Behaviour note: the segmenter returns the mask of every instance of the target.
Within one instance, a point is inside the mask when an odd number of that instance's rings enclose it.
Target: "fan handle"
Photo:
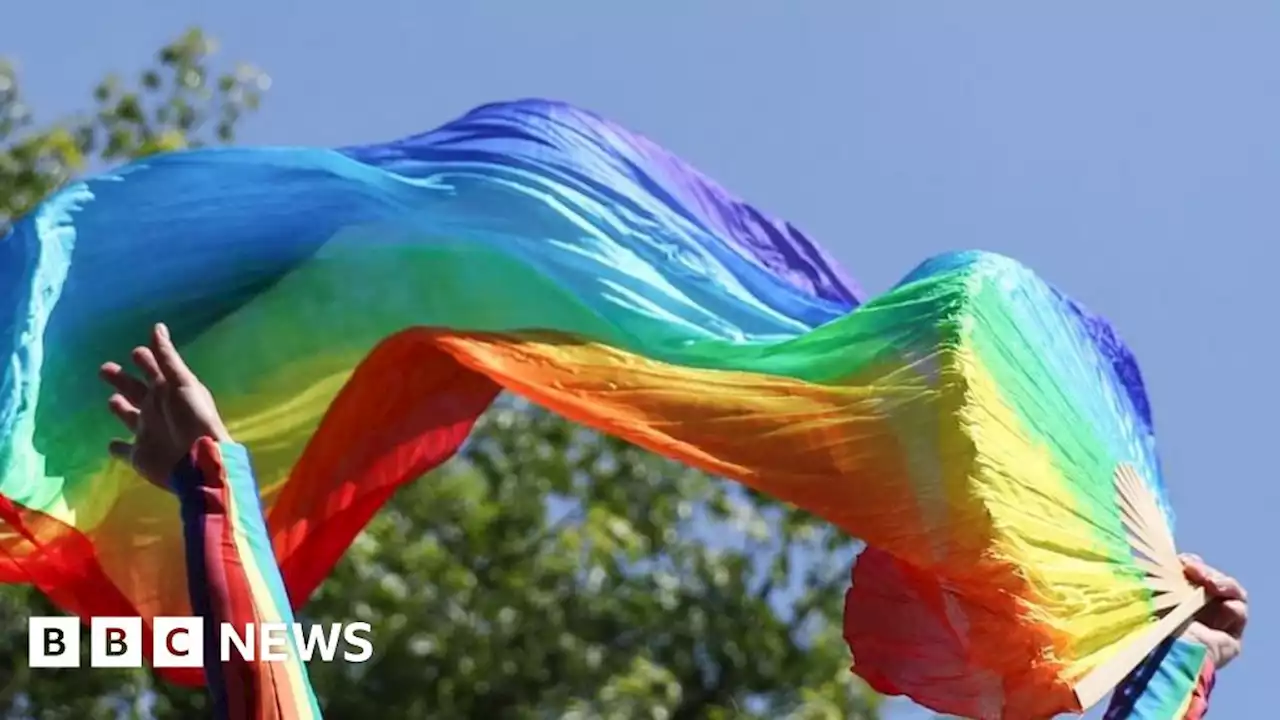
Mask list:
[[[1082,711],[1086,711],[1099,702],[1125,679],[1131,671],[1141,663],[1143,659],[1169,637],[1181,633],[1194,617],[1207,604],[1207,596],[1202,588],[1196,588],[1157,623],[1149,626],[1134,640],[1112,657],[1091,671],[1075,685],[1074,690]]]
[[[1121,683],[1127,675],[1167,638],[1181,633],[1208,601],[1205,589],[1193,585],[1186,579],[1182,565],[1176,553],[1172,532],[1149,486],[1130,465],[1121,463],[1114,474],[1122,520],[1137,564],[1146,571],[1148,584],[1158,609],[1172,608],[1155,623],[1145,627],[1117,653],[1085,675],[1073,688],[1081,710],[1088,710]]]

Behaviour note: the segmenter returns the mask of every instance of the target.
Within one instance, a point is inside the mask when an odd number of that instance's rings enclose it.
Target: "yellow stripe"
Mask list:
[[[256,558],[247,538],[241,531],[241,507],[233,492],[228,492],[228,514],[233,526],[233,538],[238,553],[245,566],[257,620],[261,625],[264,615],[270,618],[266,622],[283,622],[284,615],[276,605],[261,569],[256,562]],[[291,627],[286,652],[290,659],[284,663],[289,695],[294,698],[294,707],[300,720],[314,718],[301,659],[296,656]],[[277,675],[273,669],[270,673],[273,683]]]

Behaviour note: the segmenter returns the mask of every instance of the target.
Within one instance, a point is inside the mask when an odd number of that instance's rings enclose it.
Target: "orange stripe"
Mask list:
[[[904,374],[862,379],[844,386],[819,386],[788,378],[682,368],[653,361],[596,344],[573,343],[555,335],[510,337],[480,334],[452,334],[415,328],[386,339],[360,366],[331,406],[268,515],[274,542],[295,605],[311,593],[363,525],[395,488],[424,474],[449,458],[502,385],[568,418],[714,474],[723,475],[820,514],[839,526],[867,531],[922,559],[933,558],[932,549],[920,535],[914,494],[895,432],[879,413],[877,403],[899,383],[905,395],[918,394],[920,381]],[[857,477],[876,477],[877,482],[857,482]]]
[[[6,576],[4,583],[20,582],[33,585],[60,609],[87,622],[90,617],[139,616],[136,599],[126,595],[103,570],[99,562],[93,538],[46,514],[14,504],[0,495],[0,520],[23,538],[0,548],[15,571],[13,579]],[[171,681],[184,685],[198,686],[203,684],[203,669],[170,668],[158,671]],[[152,656],[152,629],[150,621],[154,615],[144,616],[142,646],[144,658],[149,662]]]
[[[562,336],[459,334],[413,328],[386,339],[359,365],[324,417],[268,512],[268,527],[292,605],[299,606],[321,582],[361,528],[399,486],[423,475],[449,458],[503,386],[574,421],[617,436],[707,472],[728,477],[814,513],[923,570],[933,568],[945,575],[1002,574],[979,553],[989,545],[971,530],[959,532],[965,516],[947,517],[951,535],[925,532],[918,500],[937,488],[916,488],[892,417],[901,417],[900,402],[929,402],[935,391],[919,374],[886,361],[836,385],[818,385],[783,377],[672,366],[596,344],[574,342]],[[124,596],[144,605],[144,613],[186,605],[186,598],[155,601],[156,588],[129,587]],[[95,542],[125,542],[140,526],[113,510],[111,539],[95,533]],[[982,654],[1022,657],[1032,649],[1009,638],[981,647]],[[1017,600],[1018,588],[992,586],[999,597],[970,599],[1002,609]],[[946,497],[948,513],[967,513],[974,509]],[[181,559],[180,541],[151,548],[155,553],[172,544]]]
[[[476,421],[501,390],[491,379],[467,370],[435,344],[433,337],[422,331],[407,331],[385,340],[359,365],[324,417],[268,513],[268,525],[289,597],[298,608],[324,579],[358,533],[401,485],[420,477],[449,459],[463,442]]]
[[[702,370],[669,365],[597,344],[568,344],[551,337],[514,343],[504,337],[455,335],[436,337],[438,344],[462,364],[497,380],[500,384],[569,419],[616,436],[709,473],[731,478],[769,495],[804,508],[847,530],[856,529],[864,539],[887,542],[926,561],[931,555],[923,542],[911,539],[920,530],[915,498],[896,435],[881,403],[885,397],[919,395],[921,381],[905,373],[856,378],[843,385],[819,385],[785,377],[739,372]]]

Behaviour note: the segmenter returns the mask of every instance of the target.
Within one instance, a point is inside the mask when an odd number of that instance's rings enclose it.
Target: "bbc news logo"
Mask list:
[[[286,662],[292,648],[302,661],[334,662],[337,658],[349,663],[364,663],[372,657],[369,623],[358,622],[345,624],[312,625],[276,623],[247,624],[239,627],[225,622],[220,625],[217,639],[219,659],[224,663],[236,659],[265,662]],[[143,665],[143,630],[141,617],[93,617],[89,628],[90,668],[137,668]],[[152,626],[151,664],[158,668],[198,668],[203,666],[206,640],[204,622],[200,617],[155,617]],[[80,666],[82,623],[77,617],[30,617],[28,632],[29,666],[33,668],[71,668]]]

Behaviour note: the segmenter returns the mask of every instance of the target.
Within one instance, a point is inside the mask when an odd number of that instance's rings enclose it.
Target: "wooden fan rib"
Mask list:
[[[1145,581],[1145,585],[1153,592],[1153,601],[1160,610],[1159,599],[1172,596],[1183,597],[1193,592],[1197,589],[1182,573],[1157,576],[1148,576]]]
[[[1171,578],[1163,576],[1148,576],[1143,583],[1154,593],[1185,593],[1191,586],[1184,580],[1177,578]]]
[[[1167,575],[1167,567],[1147,557],[1141,556],[1136,556],[1133,560],[1137,566],[1149,575],[1162,577]]]
[[[1132,466],[1122,463],[1117,467],[1114,478],[1121,517],[1129,543],[1134,552],[1133,562],[1146,574],[1145,583],[1153,592],[1151,603],[1156,613],[1164,613],[1161,618],[1135,632],[1114,655],[1085,675],[1074,687],[1081,710],[1088,710],[1114,688],[1153,650],[1167,638],[1181,630],[1208,601],[1204,590],[1191,584],[1184,575],[1172,533],[1151,489]]]
[[[1167,522],[1158,507],[1153,504],[1145,508],[1139,508],[1143,512],[1142,521],[1145,535],[1150,543],[1169,556],[1176,558],[1176,549],[1174,541],[1168,530]]]
[[[1118,492],[1119,503],[1122,514],[1132,518],[1141,525],[1145,525],[1150,519],[1148,511],[1136,499],[1142,495],[1141,489],[1136,482],[1128,475],[1118,475],[1116,479],[1116,488]]]
[[[1183,588],[1178,591],[1159,594],[1152,598],[1152,605],[1157,612],[1161,612],[1178,605],[1185,601],[1188,596],[1195,592],[1196,588]]]
[[[1147,486],[1128,465],[1124,465],[1117,472],[1117,482],[1123,507],[1134,514],[1152,533],[1153,537],[1159,535],[1160,544],[1173,548],[1173,539],[1167,528],[1164,517]]]
[[[1126,537],[1132,550],[1139,552],[1148,559],[1158,566],[1167,570],[1178,562],[1175,555],[1166,551],[1162,551],[1152,545],[1142,533],[1142,529],[1130,525],[1129,521],[1122,519],[1127,529]]]
[[[1116,484],[1122,507],[1122,520],[1131,533],[1141,540],[1141,550],[1153,560],[1171,566],[1179,564],[1174,543],[1163,514],[1156,503],[1148,486],[1138,478],[1130,466],[1123,464],[1116,471]],[[1126,506],[1131,512],[1126,511]]]
[[[1163,512],[1156,501],[1155,496],[1146,483],[1137,474],[1132,467],[1126,465],[1130,490],[1128,497],[1148,521],[1147,526],[1152,532],[1152,539],[1158,541],[1161,546],[1176,556],[1176,544]]]
[[[1182,629],[1206,603],[1206,596],[1202,588],[1196,588],[1175,603],[1172,610],[1157,622],[1139,631],[1134,639],[1128,642],[1119,652],[1084,676],[1074,687],[1078,702],[1082,710],[1088,710],[1114,688],[1153,650],[1164,640]]]

